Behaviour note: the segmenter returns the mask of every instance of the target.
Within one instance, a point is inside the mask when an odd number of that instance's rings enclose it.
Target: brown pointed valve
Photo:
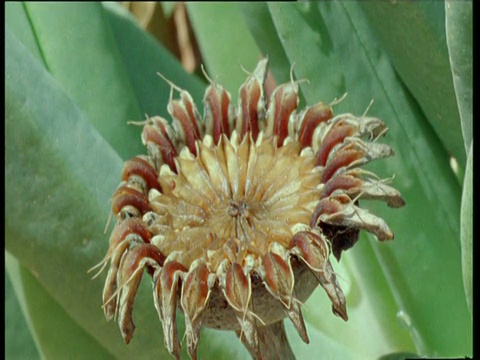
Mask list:
[[[282,319],[289,318],[303,340],[309,342],[301,308],[319,283],[331,300],[333,313],[346,321],[348,317],[345,298],[330,261],[331,253],[339,260],[342,252],[355,244],[360,229],[372,233],[381,241],[393,239],[393,233],[383,219],[359,207],[359,199],[383,200],[392,208],[405,205],[400,193],[374,174],[360,168],[365,163],[394,155],[390,147],[377,141],[387,130],[378,118],[346,114],[334,115],[331,107],[321,102],[298,112],[298,83],[293,80],[276,88],[267,101],[264,90],[268,61],[264,58],[240,88],[237,108],[226,90],[212,81],[205,93],[203,119],[188,92],[173,85],[167,109],[173,119],[171,123],[160,117],[149,118],[143,125],[142,140],[150,155],[135,157],[125,163],[119,187],[113,192],[112,209],[116,220],[105,259],[99,264],[103,268],[110,263],[103,295],[103,307],[108,320],[117,318],[124,341],[130,342],[135,328],[132,315],[136,293],[145,271],[153,278],[153,301],[163,326],[165,345],[174,358],[180,359],[182,337],[190,355],[195,360],[202,326],[235,331],[255,359],[275,357],[275,352],[284,351],[286,339]],[[185,336],[177,333],[176,314],[177,308],[183,313],[186,325]],[[175,90],[180,95],[174,99]]]

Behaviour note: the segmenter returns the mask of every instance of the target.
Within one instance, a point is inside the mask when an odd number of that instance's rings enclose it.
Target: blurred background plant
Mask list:
[[[101,259],[109,242],[104,230],[109,214],[109,199],[118,182],[123,161],[145,151],[140,140],[140,128],[125,124],[130,120],[141,120],[145,114],[167,116],[166,105],[171,88],[155,74],[159,72],[190,92],[200,107],[206,82],[199,67],[203,63],[210,77],[225,86],[236,100],[236,91],[246,77],[241,67],[251,71],[260,57],[269,56],[272,79],[278,84],[288,81],[292,63],[295,79],[309,79],[300,85],[301,107],[321,100],[328,103],[348,92],[346,99],[334,107],[335,113],[350,112],[361,116],[373,98],[369,115],[379,117],[391,128],[385,139],[396,151],[396,157],[370,166],[381,176],[391,176],[407,202],[406,207],[395,212],[381,205],[364,204],[386,219],[397,237],[392,243],[379,244],[367,234],[334,265],[346,294],[350,320],[345,323],[332,315],[328,299],[323,291],[316,291],[303,307],[311,344],[303,344],[290,324],[285,324],[293,351],[303,359],[331,358],[354,359],[400,359],[410,356],[460,357],[472,355],[472,173],[473,151],[472,116],[472,2],[385,2],[253,3],[62,3],[6,3],[5,166],[5,261],[6,359],[120,358],[168,358],[147,281],[141,286],[134,313],[137,330],[129,346],[124,345],[115,322],[106,323],[101,307],[102,278],[92,281],[85,271]],[[203,329],[199,349],[199,359],[249,359],[249,355],[233,333]]]

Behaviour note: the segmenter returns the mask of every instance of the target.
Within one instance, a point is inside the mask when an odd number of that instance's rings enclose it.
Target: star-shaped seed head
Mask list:
[[[376,141],[387,131],[385,125],[377,118],[347,114],[334,116],[332,107],[321,102],[298,112],[298,83],[293,80],[276,88],[267,101],[263,87],[268,63],[265,58],[240,88],[238,104],[235,108],[228,92],[212,80],[205,93],[203,119],[188,92],[172,84],[172,94],[167,108],[172,118],[172,125],[160,117],[149,118],[143,125],[142,140],[148,150],[149,156],[140,155],[126,162],[122,174],[122,181],[112,197],[112,210],[116,220],[108,251],[100,265],[110,264],[103,295],[104,310],[108,320],[116,316],[125,342],[129,342],[135,329],[132,314],[135,297],[145,270],[153,278],[153,300],[163,327],[166,348],[176,359],[180,358],[181,348],[176,321],[177,308],[184,313],[186,325],[185,337],[189,355],[195,359],[202,326],[235,331],[255,359],[273,355],[288,346],[281,321],[288,316],[304,341],[309,342],[300,307],[320,283],[332,303],[332,312],[347,321],[346,301],[330,261],[331,252],[339,260],[342,252],[355,244],[360,229],[373,233],[380,241],[393,239],[393,233],[383,219],[358,206],[361,199],[384,200],[391,208],[405,205],[400,193],[374,174],[360,168],[368,162],[393,155],[391,147]],[[179,92],[179,99],[173,99],[174,91]]]

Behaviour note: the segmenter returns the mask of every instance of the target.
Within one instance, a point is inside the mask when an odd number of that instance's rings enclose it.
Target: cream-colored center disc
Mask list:
[[[178,175],[165,165],[161,168],[159,178],[163,193],[153,190],[148,194],[153,212],[147,215],[150,230],[156,235],[152,241],[166,256],[175,254],[175,259],[188,268],[194,260],[204,258],[211,271],[215,271],[222,260],[228,258],[241,264],[247,253],[257,257],[266,253],[271,243],[276,242],[287,248],[293,233],[303,226],[308,226],[312,212],[319,200],[321,182],[319,170],[315,168],[315,158],[310,148],[302,150],[298,142],[291,141],[278,148],[273,137],[264,140],[262,132],[255,142],[248,135],[240,142],[234,132],[230,139],[223,135],[218,145],[214,145],[211,136],[206,136],[198,145],[196,158],[185,148],[176,159]]]

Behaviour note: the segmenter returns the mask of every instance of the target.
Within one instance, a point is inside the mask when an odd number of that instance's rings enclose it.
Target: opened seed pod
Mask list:
[[[283,318],[289,318],[304,341],[309,342],[300,307],[320,284],[331,301],[333,313],[347,321],[346,301],[330,261],[331,253],[339,260],[342,252],[355,244],[360,230],[366,230],[382,241],[393,239],[393,233],[383,219],[359,207],[359,199],[383,200],[392,208],[405,205],[400,193],[374,174],[360,168],[368,162],[393,155],[393,149],[377,140],[386,133],[386,126],[377,118],[347,114],[334,115],[331,107],[321,102],[298,112],[298,84],[293,80],[276,88],[267,102],[263,88],[268,62],[264,58],[240,88],[237,108],[232,103],[229,93],[213,81],[205,91],[203,119],[188,92],[173,85],[167,109],[172,118],[172,126],[162,117],[148,118],[143,125],[142,140],[148,150],[149,156],[140,155],[126,162],[122,174],[122,181],[112,196],[112,208],[116,221],[105,258],[99,265],[110,263],[103,294],[104,311],[108,321],[116,316],[125,343],[129,342],[135,330],[132,315],[135,297],[145,270],[153,280],[153,301],[163,326],[165,345],[175,358],[180,359],[182,334],[177,332],[176,311],[183,312],[186,325],[185,337],[189,355],[195,359],[202,326],[235,331],[254,358],[281,358],[289,348],[283,326]]]

